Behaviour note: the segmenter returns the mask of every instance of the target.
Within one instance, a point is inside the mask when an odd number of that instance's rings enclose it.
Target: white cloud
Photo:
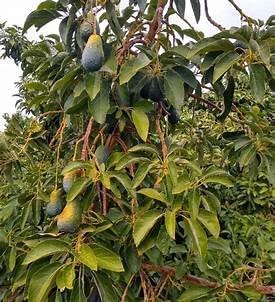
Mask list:
[[[3,129],[3,123],[2,114],[15,112],[15,103],[17,99],[13,95],[17,92],[13,82],[18,81],[21,73],[19,68],[15,66],[13,62],[9,60],[5,61],[0,61],[1,78],[0,101],[0,130]],[[4,1],[1,5],[0,18],[0,22],[7,21],[8,26],[9,25],[17,24],[16,25],[22,26],[27,15],[38,6],[41,0],[26,0],[22,1],[10,1]],[[227,0],[209,0],[209,13],[215,20],[227,28],[231,26],[240,24],[240,18],[234,9]],[[270,15],[274,13],[274,0],[235,0],[246,13],[254,18],[265,19]],[[204,16],[198,26],[194,26],[207,34],[207,35],[211,35],[215,33],[216,29],[206,21]],[[195,25],[195,23],[189,2],[187,0],[187,19],[189,20]],[[49,25],[43,29],[43,33],[57,32],[57,25]],[[28,35],[31,39],[35,39],[37,37],[37,33],[33,29],[30,30]],[[127,6],[128,0],[122,0]]]

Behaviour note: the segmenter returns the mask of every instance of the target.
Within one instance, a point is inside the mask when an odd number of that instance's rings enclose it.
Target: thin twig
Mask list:
[[[229,3],[238,11],[241,16],[241,18],[245,19],[248,24],[251,23],[251,21],[250,23],[251,18],[247,16],[239,6],[232,0],[228,0]]]
[[[204,0],[205,9],[205,13],[208,20],[213,26],[217,27],[220,31],[224,31],[226,29],[220,25],[220,24],[213,20],[209,14],[208,3],[208,1],[206,0]]]
[[[88,125],[86,129],[86,131],[83,138],[83,145],[81,153],[81,159],[84,160],[86,159],[87,149],[89,141],[89,137],[91,133],[93,122],[93,118],[90,118]]]
[[[128,290],[133,279],[135,275],[134,273],[130,278],[124,291],[121,299],[121,302],[125,302],[125,301],[127,294]]]

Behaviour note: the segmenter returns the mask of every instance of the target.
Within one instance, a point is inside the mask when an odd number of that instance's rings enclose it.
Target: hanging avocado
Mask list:
[[[159,102],[163,100],[165,96],[164,95],[164,86],[162,77],[158,76],[149,76],[147,82],[141,90],[140,93],[141,97],[146,99],[150,99],[155,102]]]
[[[81,222],[82,209],[81,208],[80,202],[76,200],[70,201],[72,202],[67,203],[65,207],[57,219],[57,227],[60,232],[69,233],[74,233],[78,228]]]
[[[82,55],[82,64],[85,70],[89,72],[92,72],[97,71],[102,67],[104,60],[104,53],[103,49],[102,40],[100,36],[96,34],[92,34],[89,38]]]
[[[96,22],[96,34],[100,34],[100,30],[98,22],[96,20],[95,16],[90,12],[89,12],[80,25],[79,30],[80,28],[80,36],[82,40],[86,43],[91,35],[93,34],[94,26],[94,22]]]
[[[63,182],[63,188],[66,193],[69,191],[75,179],[76,179],[77,173],[76,171],[72,171],[70,172],[69,172],[64,175]]]
[[[175,125],[180,121],[180,115],[178,111],[172,106],[169,109],[169,111],[168,120],[170,124]]]
[[[65,201],[62,196],[62,189],[55,189],[50,195],[50,201],[47,203],[46,208],[46,212],[49,217],[55,216],[61,213],[65,205]]]

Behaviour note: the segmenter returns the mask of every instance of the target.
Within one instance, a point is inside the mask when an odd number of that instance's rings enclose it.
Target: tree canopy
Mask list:
[[[274,102],[275,92],[275,15],[264,21],[251,18],[232,0],[227,0],[241,17],[241,26],[225,29],[208,10],[208,0],[189,0],[197,23],[203,15],[219,32],[208,38],[185,18],[185,0],[133,0],[122,10],[120,0],[45,0],[28,15],[23,28],[0,25],[1,58],[11,58],[22,69],[23,75],[18,85],[17,108],[22,112],[6,118],[6,128],[0,135],[0,271],[0,301],[69,301],[73,302],[192,301],[268,301],[275,293],[274,280],[275,249],[274,226],[275,172]],[[55,19],[60,20],[59,33],[40,37],[39,42],[26,39],[26,32],[33,26],[38,30]]]

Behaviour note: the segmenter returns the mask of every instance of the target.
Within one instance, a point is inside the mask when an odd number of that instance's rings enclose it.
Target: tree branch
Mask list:
[[[81,153],[81,159],[84,160],[86,159],[87,148],[88,146],[89,138],[92,128],[93,122],[93,118],[90,118],[88,125],[86,129],[86,131],[83,138],[83,145]]]
[[[220,24],[213,20],[209,14],[208,3],[208,1],[206,0],[204,0],[205,10],[205,12],[207,19],[213,26],[217,27],[220,31],[224,31],[226,29],[220,25]]]
[[[195,276],[190,274],[186,274],[181,278],[187,282],[194,284],[199,285],[210,288],[218,288],[223,286],[224,285],[218,282],[214,282],[207,279]],[[175,275],[176,271],[176,269],[172,267],[168,266],[159,266],[149,263],[143,263],[142,266],[143,269],[150,272],[157,272],[171,276]],[[259,293],[264,294],[275,294],[275,286],[273,285],[263,285],[251,284]],[[246,286],[244,285],[237,284],[233,284],[229,286],[230,291],[231,290],[240,290],[242,289]],[[249,266],[245,269],[250,270]],[[254,267],[250,269],[254,270]]]

